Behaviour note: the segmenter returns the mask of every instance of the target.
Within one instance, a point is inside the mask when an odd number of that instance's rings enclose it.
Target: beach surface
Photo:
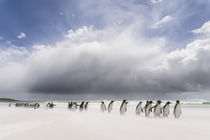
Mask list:
[[[150,117],[146,118],[143,113],[140,117],[135,115],[135,108],[136,102],[131,103],[128,106],[128,111],[123,117],[119,113],[119,103],[114,105],[113,113],[100,112],[100,104],[98,103],[90,104],[88,111],[81,112],[77,111],[72,112],[67,109],[67,103],[58,102],[56,107],[53,109],[46,109],[43,103],[40,109],[10,107],[8,107],[8,103],[0,104],[0,140],[71,140],[120,140],[159,140],[184,140],[188,139],[195,140],[210,140],[210,105],[182,105],[182,115],[180,119],[175,119],[172,114],[174,105],[169,108],[171,112],[169,118],[155,118],[152,113]]]

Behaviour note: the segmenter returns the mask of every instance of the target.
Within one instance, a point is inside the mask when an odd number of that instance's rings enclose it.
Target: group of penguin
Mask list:
[[[144,113],[146,117],[149,117],[151,112],[154,112],[154,116],[157,117],[168,117],[170,113],[170,106],[171,102],[167,101],[163,107],[161,107],[161,103],[163,103],[159,100],[158,99],[156,103],[153,107],[153,101],[146,101],[146,102],[143,108],[143,102],[140,101],[137,105],[135,111],[136,115],[140,115]],[[82,101],[79,105],[77,102],[68,102],[68,109],[72,111],[74,111],[78,109],[79,107],[79,111],[83,111],[83,110],[87,111],[89,102]],[[181,104],[179,100],[177,100],[175,105],[173,113],[175,118],[180,118],[182,112],[181,109]],[[102,100],[101,105],[100,109],[102,111],[100,112],[105,112],[107,110],[110,114],[113,109],[113,107],[114,101],[111,101],[108,106],[107,108],[105,104]],[[15,106],[18,107],[24,107],[29,108],[27,107],[33,108],[35,109],[40,107],[40,104],[38,103],[31,103],[33,104],[25,103],[16,103]],[[120,107],[120,114],[123,115],[127,112],[127,106],[128,102],[125,100],[123,100]],[[46,108],[50,108],[51,109],[55,107],[56,105],[52,102],[48,102],[46,106]],[[9,104],[9,108],[11,105],[12,104]]]
[[[152,107],[153,101],[147,101],[144,107],[143,108],[141,100],[137,105],[135,111],[136,115],[140,115],[144,113],[145,113],[146,118],[147,116],[148,118],[150,114],[153,110],[155,118],[156,117],[162,117],[160,116],[167,117],[168,117],[170,113],[170,106],[171,102],[167,101],[163,107],[161,107],[161,103],[163,103],[159,100],[157,100],[156,104],[153,106]],[[174,107],[174,111],[173,113],[175,118],[180,118],[182,112],[181,109],[181,104],[179,100],[177,100],[175,105]],[[102,112],[106,112],[104,111],[108,110],[109,114],[112,110],[113,108],[114,101],[111,101],[108,106],[108,108],[107,110],[106,107],[105,103],[102,100],[101,104],[101,108],[100,108]],[[122,115],[126,113],[127,111],[127,106],[128,102],[125,100],[123,100],[121,105],[120,108],[120,114]]]
[[[77,102],[69,102],[68,105],[68,109],[72,111],[73,111],[77,110],[78,106],[80,111],[86,110],[87,112],[88,108],[88,104],[89,102],[82,101],[80,105],[77,104]]]
[[[19,107],[28,108],[32,108],[36,109],[40,107],[40,104],[38,103],[15,103],[15,107]],[[9,106],[10,108],[12,104],[10,102]]]

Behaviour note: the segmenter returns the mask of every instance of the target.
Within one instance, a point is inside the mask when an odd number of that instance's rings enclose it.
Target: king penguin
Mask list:
[[[174,108],[174,117],[176,118],[180,118],[182,112],[181,109],[181,105],[179,99],[178,101],[177,99],[176,104]]]
[[[84,103],[86,102],[82,101],[79,107],[79,110],[82,111],[83,111],[84,105]]]
[[[169,102],[166,102],[164,106],[162,107],[163,117],[168,117],[169,113],[170,115],[170,110],[169,110],[171,102],[167,101]]]
[[[102,100],[101,104],[101,108],[100,108],[102,112],[105,112],[106,110],[106,106],[104,102]]]
[[[142,111],[143,114],[142,102],[140,101],[137,106],[136,109],[136,115],[140,115]]]
[[[129,103],[125,100],[123,100],[120,108],[120,114],[122,115],[126,113],[127,109],[127,103]]]
[[[157,100],[156,105],[149,109],[152,110],[154,107],[154,116],[156,117],[160,117],[161,113],[162,113],[161,102],[160,100]]]
[[[111,101],[108,106],[108,111],[110,114],[113,108],[113,105],[114,101]]]
[[[153,101],[148,101],[147,105],[145,107],[145,116],[148,117],[149,117],[149,115],[151,111]]]
[[[73,101],[71,110],[73,111],[77,110],[77,104],[78,103],[74,102]]]
[[[88,103],[90,102],[86,102],[84,106],[84,107],[87,112],[88,108]]]

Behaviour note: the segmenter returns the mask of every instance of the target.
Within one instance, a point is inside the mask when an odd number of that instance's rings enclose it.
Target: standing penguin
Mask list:
[[[106,106],[104,102],[102,100],[101,104],[101,108],[100,108],[102,112],[105,112],[106,110]]]
[[[123,100],[120,108],[120,113],[121,115],[125,114],[125,113],[127,110],[127,103],[129,103],[125,100]]]
[[[151,111],[153,101],[148,101],[148,102],[145,107],[145,116],[148,117],[149,117],[149,115],[152,110]]]
[[[76,102],[72,102],[72,106],[71,110],[73,111],[77,110],[77,103]]]
[[[171,102],[167,101],[169,102],[166,102],[164,106],[162,108],[163,113],[163,117],[168,117],[169,113],[170,115],[170,110],[169,110]]]
[[[84,107],[84,103],[85,103],[83,100],[79,106],[79,110],[82,111]]]
[[[143,109],[144,109],[145,113],[146,111],[146,109],[149,103],[149,101],[146,101],[146,103]]]
[[[179,99],[178,101],[177,99],[176,104],[174,108],[174,117],[176,118],[180,118],[182,112],[181,109],[181,105]]]
[[[152,111],[153,107],[154,109],[154,116],[156,117],[160,117],[161,113],[162,113],[161,102],[162,101],[158,100],[157,101],[156,105],[149,109]]]
[[[72,102],[68,102],[68,109],[71,110],[72,108]]]
[[[90,102],[86,102],[84,107],[87,112],[88,109],[88,103]]]
[[[112,112],[113,106],[114,101],[111,101],[108,106],[108,111],[110,114],[111,110]]]
[[[137,106],[136,109],[136,115],[140,115],[142,111],[143,114],[142,102],[140,101]]]

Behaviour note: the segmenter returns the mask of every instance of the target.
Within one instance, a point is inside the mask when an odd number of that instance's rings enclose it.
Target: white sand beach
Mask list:
[[[114,109],[112,113],[101,113],[99,109],[99,104],[90,105],[88,112],[71,112],[65,107],[67,104],[58,103],[54,109],[47,109],[43,107],[38,109],[22,108],[8,107],[5,105],[0,105],[0,140],[109,140],[129,140],[155,140],[184,140],[188,139],[193,140],[210,140],[210,105],[183,105],[182,111],[183,113],[180,119],[175,119],[172,114],[173,110],[173,104],[171,107],[171,112],[169,118],[154,118],[152,113],[151,117],[147,118],[143,116],[136,116],[134,112],[135,108],[134,103],[129,105],[127,114],[123,116],[119,115],[119,105],[114,106]]]

